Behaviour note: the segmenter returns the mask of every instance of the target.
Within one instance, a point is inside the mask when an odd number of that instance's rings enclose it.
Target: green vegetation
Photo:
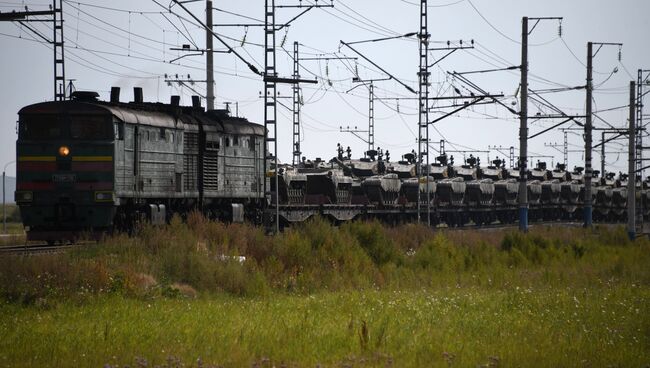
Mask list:
[[[6,204],[5,210],[6,218],[6,234],[0,235],[0,246],[21,244],[25,242],[25,235],[23,226],[21,222],[20,211],[19,207],[15,204]],[[2,233],[2,217],[0,212],[0,233]]]
[[[334,227],[321,220],[311,221],[270,238],[260,229],[244,225],[212,223],[194,214],[185,224],[176,219],[165,228],[145,227],[136,237],[113,236],[99,245],[52,255],[0,258],[0,366],[181,366],[283,366],[569,366],[647,366],[650,362],[650,241],[629,242],[623,228],[597,228],[593,231],[563,228],[535,228],[529,234],[495,231],[436,232],[414,224],[388,228],[374,222],[356,222]]]

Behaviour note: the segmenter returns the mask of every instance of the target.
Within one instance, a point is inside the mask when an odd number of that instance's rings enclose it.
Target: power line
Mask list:
[[[449,3],[436,5],[429,5],[426,7],[431,8],[439,8],[452,6],[463,2],[464,0],[457,0],[457,1]],[[416,6],[420,6],[420,4],[405,0],[400,0],[401,2],[412,5]]]
[[[67,4],[71,5],[72,4],[77,4],[78,6],[82,5],[88,7],[101,9],[108,10],[116,12],[127,13],[150,14],[161,14],[161,12],[157,11],[130,10],[111,7],[93,4],[82,2],[66,0],[62,0]]]

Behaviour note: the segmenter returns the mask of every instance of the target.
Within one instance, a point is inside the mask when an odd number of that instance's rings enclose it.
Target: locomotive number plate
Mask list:
[[[58,183],[74,183],[76,180],[76,175],[72,174],[54,174],[52,177],[53,182]]]

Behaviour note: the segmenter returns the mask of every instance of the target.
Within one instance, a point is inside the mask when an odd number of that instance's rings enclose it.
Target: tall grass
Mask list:
[[[602,227],[591,230],[572,228],[536,228],[527,234],[504,231],[484,232],[480,231],[446,232],[415,225],[388,228],[377,222],[351,222],[336,228],[323,220],[315,219],[291,228],[277,236],[266,236],[262,229],[247,225],[210,222],[198,214],[192,214],[185,223],[176,218],[166,227],[143,227],[135,237],[120,235],[107,238],[97,245],[53,255],[21,257],[4,257],[0,259],[0,296],[8,301],[28,304],[55,302],[63,298],[76,298],[105,293],[115,293],[142,298],[222,292],[238,296],[263,296],[278,292],[300,294],[328,291],[374,289],[396,290],[468,286],[481,286],[497,289],[514,285],[540,287],[567,285],[581,287],[613,280],[646,285],[650,282],[650,244],[645,238],[630,243],[623,228]]]

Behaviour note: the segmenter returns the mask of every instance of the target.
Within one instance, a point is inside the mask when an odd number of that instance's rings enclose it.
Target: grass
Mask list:
[[[3,338],[0,342],[0,362],[10,366],[93,366],[134,364],[136,358],[144,358],[152,365],[165,363],[169,356],[191,365],[198,360],[230,366],[248,366],[268,360],[278,366],[283,363],[299,366],[339,366],[346,363],[356,366],[384,366],[391,363],[400,367],[433,366],[474,366],[483,365],[556,367],[561,366],[644,366],[648,364],[650,322],[646,316],[649,309],[647,290],[602,285],[592,290],[568,290],[521,288],[488,291],[479,288],[445,289],[430,291],[375,291],[319,293],[308,296],[275,295],[268,298],[237,298],[225,295],[218,295],[192,300],[167,299],[152,301],[125,299],[117,296],[100,298],[84,305],[64,303],[47,310],[6,305],[1,308],[0,328]]]
[[[20,211],[19,207],[15,204],[6,204],[5,212],[6,214],[6,232],[0,238],[0,246],[21,244],[25,242],[25,234],[23,226],[21,222]],[[2,224],[0,223],[0,233],[2,230]],[[3,221],[0,216],[0,222]]]
[[[597,228],[593,231],[559,228],[537,228],[525,235],[514,232],[435,232],[422,226],[406,225],[388,229],[377,223],[350,223],[336,228],[319,219],[267,238],[262,230],[244,225],[211,223],[194,214],[185,224],[177,220],[165,228],[145,228],[135,237],[116,236],[105,240],[101,245],[54,255],[0,258],[0,366],[210,366],[411,366],[647,366],[650,362],[650,242],[642,239],[630,243],[623,228]]]

